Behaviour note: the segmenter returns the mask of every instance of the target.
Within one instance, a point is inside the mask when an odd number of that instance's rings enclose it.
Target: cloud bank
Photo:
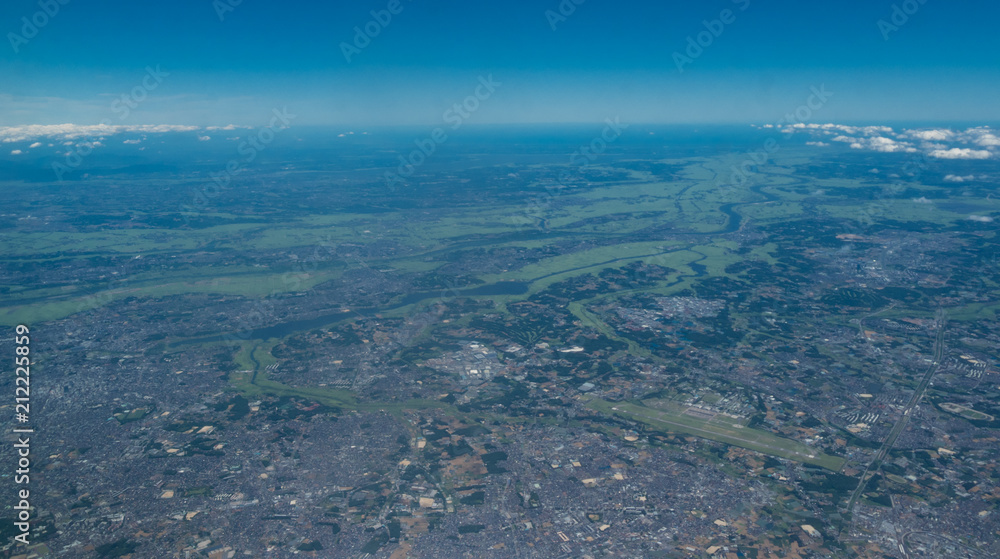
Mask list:
[[[67,124],[54,125],[31,125],[0,127],[0,143],[34,142],[29,148],[39,147],[41,143],[37,141],[43,138],[59,141],[71,141],[85,138],[97,139],[118,134],[127,133],[158,134],[172,132],[199,132],[207,130],[234,130],[238,128],[248,128],[231,125],[224,127],[204,127],[179,125],[109,125],[105,124],[91,125]]]
[[[857,126],[838,124],[797,123],[789,125],[764,125],[759,128],[776,128],[786,134],[805,133],[813,138],[805,144],[813,146],[824,146],[831,142],[847,143],[851,149],[886,153],[922,153],[931,158],[955,160],[980,160],[1000,158],[1000,137],[994,129],[984,126],[959,130],[940,128],[896,130],[887,126]]]

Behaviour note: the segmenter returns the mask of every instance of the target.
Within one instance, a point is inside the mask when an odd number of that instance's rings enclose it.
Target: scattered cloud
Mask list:
[[[985,147],[995,147],[1000,146],[1000,137],[998,137],[994,134],[990,133],[984,133],[974,140],[974,144]]]
[[[11,151],[11,155],[19,155],[23,153],[22,150],[18,150],[16,149]]]
[[[60,141],[76,140],[82,138],[98,138],[123,133],[149,133],[192,132],[206,130],[197,126],[175,125],[109,125],[105,124],[91,125],[66,124],[55,125],[31,125],[0,127],[0,143],[8,143],[32,141],[42,138],[50,138]]]
[[[922,204],[932,204],[931,200],[927,198],[922,196],[923,197],[913,199],[914,202]]]
[[[211,136],[205,135],[199,135],[198,137],[198,141],[207,141],[211,140]]]
[[[916,148],[905,142],[898,142],[890,138],[879,136],[862,138],[850,144],[851,149],[862,149],[885,153],[906,152],[917,152]]]
[[[952,174],[944,176],[944,180],[948,182],[963,182],[970,181],[975,179],[975,175],[960,176]]]
[[[894,130],[887,126],[856,126],[836,124],[798,123],[790,125],[764,125],[757,128],[774,127],[785,133],[805,133],[813,136],[805,145],[816,146],[827,146],[829,142],[847,143],[852,149],[888,153],[922,153],[930,157],[941,159],[985,159],[1000,158],[1000,135],[990,127],[983,126],[959,130],[940,128]]]
[[[884,134],[893,132],[893,128],[886,126],[868,126],[862,127],[829,123],[825,124],[809,123],[797,123],[790,125],[778,125],[778,127],[793,130],[808,130],[821,131],[829,133],[838,132],[844,134],[870,136]]]
[[[908,137],[928,141],[945,141],[950,139],[956,135],[953,131],[946,129],[932,129],[928,130],[908,130],[903,134]]]
[[[992,153],[987,150],[977,150],[969,148],[952,148],[947,150],[934,150],[929,153],[931,157],[943,159],[988,159],[992,157]]]
[[[43,144],[40,142],[35,142],[30,145],[29,146],[30,149],[33,149],[41,146]]]
[[[969,220],[978,222],[987,223],[992,222],[993,218],[989,216],[971,215],[968,218]]]

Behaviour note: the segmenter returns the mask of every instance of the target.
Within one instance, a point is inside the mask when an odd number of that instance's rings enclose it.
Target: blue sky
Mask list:
[[[441,123],[443,111],[475,92],[480,77],[490,76],[502,85],[468,118],[474,123],[598,122],[613,115],[634,123],[771,123],[807,102],[811,87],[823,86],[834,94],[815,115],[821,121],[874,123],[900,121],[986,123],[1000,121],[1000,36],[995,31],[1000,5],[990,2],[947,0],[801,2],[770,0],[712,0],[701,2],[629,2],[554,0],[492,2],[399,0],[400,11],[371,40],[347,61],[341,50],[372,19],[371,10],[386,10],[390,0],[299,2],[244,0],[218,17],[217,6],[230,0],[173,0],[166,2],[48,0],[60,6],[56,15],[41,17],[39,1],[7,0],[0,7],[0,125],[118,122],[133,124],[257,125],[268,119],[273,108],[287,107],[301,124],[376,125]],[[143,96],[122,120],[121,97],[134,92]],[[161,69],[155,89],[141,90],[148,67]],[[730,10],[728,20],[708,31],[703,22],[723,19],[723,10]],[[22,17],[46,23],[24,33]],[[685,50],[703,32],[701,49]],[[687,57],[679,72],[675,52]]]

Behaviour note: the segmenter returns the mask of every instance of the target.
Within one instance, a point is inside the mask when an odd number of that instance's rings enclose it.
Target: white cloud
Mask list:
[[[29,141],[45,137],[60,140],[70,140],[88,137],[102,137],[126,132],[142,133],[190,132],[200,130],[198,126],[172,125],[108,125],[104,124],[92,125],[80,125],[67,123],[58,125],[31,125],[0,127],[0,142],[7,143]]]
[[[866,135],[891,134],[894,132],[892,128],[887,126],[868,126],[860,129]]]
[[[947,150],[936,150],[929,152],[931,157],[943,159],[989,159],[992,155],[990,151],[986,150],[976,150],[969,148],[952,148]]]
[[[921,198],[917,198],[913,199],[914,202],[922,204],[932,204],[931,200],[925,197],[919,197]]]
[[[893,140],[889,138],[878,136],[871,138],[868,142],[872,149],[877,151],[894,152],[903,149],[904,147]]]
[[[884,134],[893,134],[893,128],[886,126],[871,126],[861,127],[829,123],[823,124],[810,123],[812,124],[797,123],[786,127],[786,129],[819,131],[830,135],[838,133],[854,135],[863,135],[870,136]]]
[[[43,144],[40,142],[35,142],[30,145],[29,146],[30,149],[33,149],[41,146]]]
[[[826,147],[830,145],[829,143],[818,141],[807,141],[805,145],[809,145],[819,147]]]
[[[199,141],[207,141],[211,140],[211,137],[206,135],[199,135],[198,138]]]
[[[995,135],[990,133],[987,133],[982,135],[974,141],[978,146],[988,147],[995,147],[1000,146],[1000,138]]]
[[[970,128],[960,135],[959,139],[965,142],[977,145],[983,147],[996,147],[1000,146],[1000,139],[991,128],[983,126],[983,127]]]
[[[887,126],[855,126],[835,124],[799,124],[780,126],[785,133],[804,132],[813,135],[813,140],[806,144],[819,146],[826,142],[816,141],[816,135],[829,137],[829,141],[848,143],[852,149],[873,151],[885,153],[924,153],[931,157],[941,159],[987,159],[1000,155],[1000,135],[990,127],[982,126],[960,131],[940,128],[916,129],[904,129],[898,132]]]
[[[22,150],[12,150],[11,153],[11,155],[19,155],[23,153]]]
[[[969,220],[978,222],[987,223],[992,222],[993,218],[989,216],[971,215],[968,218]]]
[[[905,135],[912,138],[928,141],[945,141],[950,139],[956,135],[953,131],[946,129],[930,129],[926,130],[908,130]]]
[[[944,180],[948,182],[963,182],[972,180],[976,179],[974,175],[960,176],[952,174],[944,176]]]
[[[859,139],[849,146],[853,149],[866,149],[878,152],[888,153],[903,152],[913,152],[918,151],[909,144],[905,142],[898,142],[890,138],[879,136]]]
[[[124,139],[123,144],[139,144],[143,141],[140,139],[131,139],[129,140],[125,140]]]

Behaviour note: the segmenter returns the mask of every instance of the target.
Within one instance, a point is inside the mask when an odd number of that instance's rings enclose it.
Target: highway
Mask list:
[[[908,558],[909,556],[905,549],[907,537],[916,534],[926,534],[946,541],[954,546],[963,548],[973,556],[987,559],[988,555],[984,552],[974,548],[936,532],[915,531],[911,531],[903,534],[899,541],[901,546],[903,549],[904,556]]]
[[[906,426],[913,410],[920,400],[933,377],[938,371],[943,358],[945,346],[944,339],[946,316],[944,310],[939,310],[936,316],[937,332],[933,352],[934,356],[931,364],[918,385],[911,398],[904,409],[903,413],[862,475],[860,481],[847,506],[847,514],[852,515],[856,502],[863,492],[870,473],[873,474],[880,468],[883,461]]]

